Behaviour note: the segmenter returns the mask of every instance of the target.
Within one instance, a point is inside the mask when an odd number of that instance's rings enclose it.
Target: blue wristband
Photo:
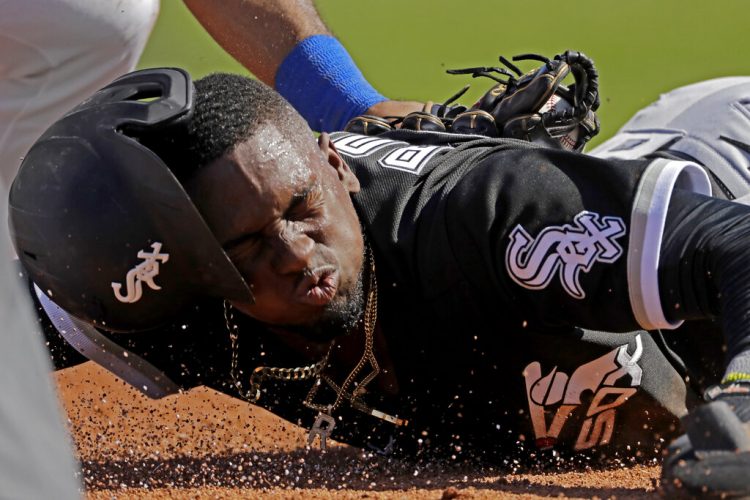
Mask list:
[[[307,121],[312,129],[320,132],[341,131],[350,119],[363,113],[374,104],[387,100],[368,83],[346,50],[335,37],[327,35],[313,35],[298,43],[279,66],[275,79],[275,89],[288,100]]]

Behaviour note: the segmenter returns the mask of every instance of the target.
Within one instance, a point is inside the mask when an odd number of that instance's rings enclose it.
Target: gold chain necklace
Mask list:
[[[315,436],[319,436],[322,450],[326,449],[326,440],[335,426],[335,421],[332,416],[333,412],[338,409],[344,400],[348,400],[353,408],[399,426],[407,425],[408,421],[368,407],[361,399],[366,387],[381,371],[374,353],[374,333],[377,317],[377,283],[373,253],[368,243],[365,257],[368,262],[368,287],[364,318],[365,345],[362,357],[340,386],[322,372],[328,363],[335,341],[331,343],[325,356],[317,362],[306,366],[290,368],[258,366],[253,372],[249,380],[250,389],[245,392],[237,373],[239,350],[239,327],[234,321],[231,304],[224,300],[224,316],[231,343],[231,353],[230,376],[235,387],[243,398],[255,404],[261,397],[261,385],[264,380],[271,379],[286,381],[301,381],[317,378],[303,402],[304,406],[319,411],[318,415],[308,437],[308,445],[313,443]],[[315,404],[313,400],[323,382],[332,388],[337,396],[332,404]],[[368,362],[371,370],[353,390],[349,390],[355,379]]]
[[[242,398],[252,403],[257,403],[261,396],[261,385],[267,378],[286,381],[297,381],[308,380],[319,375],[326,364],[332,349],[333,343],[324,357],[316,363],[305,366],[291,368],[258,366],[252,373],[249,382],[249,389],[245,391],[237,373],[239,350],[239,328],[234,319],[232,306],[225,299],[224,304],[224,312],[225,324],[229,334],[231,346],[230,376],[234,386]]]

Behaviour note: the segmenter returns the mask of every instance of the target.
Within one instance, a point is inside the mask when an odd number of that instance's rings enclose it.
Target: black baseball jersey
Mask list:
[[[674,327],[661,310],[655,274],[669,192],[676,187],[705,192],[706,176],[697,165],[664,159],[635,161],[605,160],[568,152],[544,149],[521,142],[422,132],[398,131],[375,137],[332,133],[333,143],[360,180],[361,191],[352,197],[375,258],[378,283],[378,314],[376,352],[384,373],[369,386],[365,402],[379,410],[410,421],[401,428],[348,408],[339,413],[333,438],[379,450],[396,449],[413,456],[421,453],[502,455],[539,448],[610,451],[638,448],[652,450],[678,431],[677,417],[685,413],[692,394],[683,377],[711,379],[714,366],[705,362],[716,353],[707,349],[695,351],[664,333],[643,331]],[[229,375],[231,351],[220,303],[205,302],[170,327],[145,335],[110,335],[113,339],[149,359],[185,388],[203,384],[237,396]],[[257,365],[294,366],[311,362],[249,318],[240,318],[240,367],[245,380]],[[295,422],[309,426],[315,414],[300,404],[310,384],[268,381],[259,404]],[[62,351],[55,357],[59,367],[74,362],[72,352]],[[703,334],[701,343],[720,345],[716,338]],[[680,358],[673,352],[681,347],[690,352]],[[701,369],[699,377],[691,372],[693,365]]]
[[[395,365],[400,393],[410,399],[405,416],[419,429],[423,414],[433,415],[426,434],[433,440],[457,444],[473,435],[481,442],[510,436],[515,444],[523,437],[542,446],[555,444],[578,450],[637,442],[654,443],[653,435],[664,435],[675,428],[674,416],[684,412],[686,387],[651,335],[634,329],[672,327],[661,314],[655,280],[649,280],[649,265],[655,273],[657,260],[640,249],[645,245],[659,246],[658,231],[646,226],[666,216],[665,193],[677,186],[701,191],[707,189],[707,176],[698,166],[665,160],[611,161],[509,141],[419,132],[400,131],[373,137],[342,133],[332,135],[333,143],[360,180],[361,190],[353,199],[375,253],[379,280],[379,323]],[[656,307],[642,302],[655,299]],[[632,332],[620,335],[600,332]]]

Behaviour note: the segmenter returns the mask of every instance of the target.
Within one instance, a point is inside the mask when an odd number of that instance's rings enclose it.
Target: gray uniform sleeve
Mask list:
[[[75,478],[77,466],[73,457],[71,444],[62,423],[61,409],[49,379],[51,367],[32,315],[31,305],[13,272],[7,227],[2,227],[0,235],[0,316],[3,320],[3,332],[0,338],[0,454],[0,493],[5,498],[50,498],[71,499],[80,497],[79,486]],[[0,220],[7,220],[5,205],[1,205]]]

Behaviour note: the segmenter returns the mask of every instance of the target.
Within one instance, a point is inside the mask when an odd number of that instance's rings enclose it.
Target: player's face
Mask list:
[[[271,325],[302,327],[322,337],[338,334],[354,325],[352,319],[360,315],[362,298],[360,274],[363,262],[363,241],[360,225],[349,194],[359,190],[358,181],[330,144],[328,136],[322,135],[317,146],[311,137],[287,139],[272,124],[264,127],[234,150],[203,169],[187,186],[192,198],[230,258],[251,287],[256,304],[234,303],[240,311]]]

